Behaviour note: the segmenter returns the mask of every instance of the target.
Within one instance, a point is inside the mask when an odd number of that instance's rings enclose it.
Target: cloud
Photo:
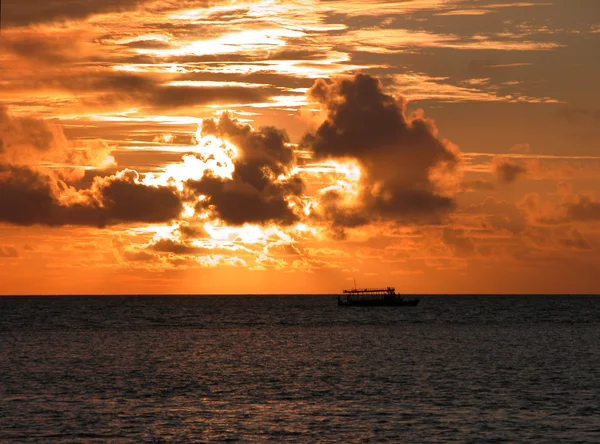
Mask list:
[[[60,129],[49,124],[45,120],[30,118],[16,118],[9,112],[8,108],[0,106],[0,154],[5,162],[7,159],[15,161],[32,157],[37,158],[46,154],[60,151],[67,145],[67,141],[64,135]]]
[[[526,174],[527,180],[545,180],[588,179],[595,180],[600,178],[600,157],[594,156],[531,154],[524,152],[517,152],[517,150],[527,150],[528,145],[519,145],[509,153],[500,155],[488,153],[463,153],[463,170],[467,172],[495,174],[500,182],[511,182]]]
[[[525,210],[521,205],[518,206],[512,203],[491,197],[487,197],[479,204],[470,205],[463,210],[461,214],[468,215],[472,215],[479,219],[482,228],[497,231],[506,231],[515,234],[519,234],[526,228],[528,223]]]
[[[455,256],[460,257],[467,257],[471,256],[477,251],[473,241],[463,229],[454,229],[446,227],[442,232],[442,241],[451,249]]]
[[[230,118],[229,114],[224,113],[218,122],[209,118],[203,121],[202,134],[211,134],[231,141],[239,150],[238,156],[235,161],[234,176],[258,189],[262,188],[268,184],[269,180],[290,172],[295,160],[292,148],[288,145],[289,139],[285,131],[272,127],[262,127],[255,131],[251,126],[241,124]]]
[[[190,245],[170,239],[160,239],[150,245],[150,249],[157,252],[164,253],[173,253],[179,255],[193,255],[197,254],[205,249]]]
[[[336,193],[327,193],[323,198],[325,214],[335,225],[354,226],[365,224],[370,220],[388,219],[400,222],[436,222],[454,208],[453,194],[456,190],[457,166],[460,160],[458,149],[449,142],[439,137],[434,122],[424,117],[419,113],[406,117],[404,102],[384,93],[380,83],[375,77],[359,74],[352,78],[342,79],[329,83],[319,79],[308,92],[311,99],[321,103],[327,117],[314,133],[307,133],[301,145],[311,150],[316,159],[339,159],[352,158],[358,161],[363,172],[362,181],[363,189],[359,197],[359,206],[352,208],[342,208]]]
[[[530,252],[519,251],[519,247],[514,253],[522,259],[528,257],[528,254],[539,260],[545,257],[550,258],[554,255],[562,255],[568,257],[571,250],[576,250],[580,253],[593,250],[594,246],[587,236],[576,228],[572,228],[543,226],[534,226],[526,228],[519,240],[521,241],[521,248],[524,246]],[[574,256],[573,260],[578,260]]]
[[[516,181],[519,177],[525,175],[527,171],[525,167],[517,163],[512,160],[502,157],[497,156],[493,159],[492,164],[492,168],[499,181],[503,183],[512,183]]]
[[[189,201],[199,211],[206,212],[228,224],[237,225],[274,222],[288,225],[298,220],[301,212],[304,182],[292,173],[296,160],[286,132],[273,127],[264,127],[257,130],[233,120],[226,113],[217,121],[208,119],[203,122],[202,137],[216,136],[230,142],[236,151],[230,177],[217,175],[210,169],[187,182],[183,192],[178,191],[170,181],[161,182],[147,177],[142,181],[136,171],[126,169],[111,176],[91,175],[87,183],[79,182],[77,188],[69,184],[61,168],[51,165],[59,161],[75,167],[85,163],[93,163],[101,159],[91,150],[81,150],[67,140],[61,129],[41,119],[12,117],[7,111],[0,115],[0,220],[17,225],[79,225],[102,226],[134,222],[161,223],[177,219],[182,212],[184,199]],[[200,158],[197,154],[185,156],[217,169],[221,166],[218,158]],[[187,235],[188,227],[182,227],[181,235]]]
[[[83,19],[98,13],[117,12],[121,12],[134,9],[150,0],[32,0],[25,2],[18,0],[2,0],[2,26],[19,26],[38,23],[76,19]]]
[[[253,250],[237,242],[220,242],[216,244],[209,241],[199,242],[196,241],[190,242],[183,239],[176,240],[167,238],[162,238],[154,241],[145,247],[150,250],[170,258],[177,256],[183,256],[194,257],[202,255],[223,254],[235,254],[239,256],[244,256],[249,259],[256,257],[263,253],[259,250]]]
[[[140,184],[137,172],[129,170],[122,171],[113,176],[95,176],[89,188],[77,190],[66,182],[82,178],[85,173],[84,167],[102,166],[115,161],[108,154],[110,148],[97,141],[74,143],[66,138],[62,129],[44,120],[32,117],[15,117],[5,108],[0,108],[0,221],[21,225],[81,225],[102,226],[128,222],[165,222],[177,217],[182,209],[181,199],[174,190],[168,187],[153,187]]]
[[[261,191],[238,179],[232,180],[206,176],[199,181],[190,183],[189,187],[198,193],[209,197],[197,205],[200,209],[214,209],[216,216],[231,225],[242,225],[246,223],[254,223],[277,222],[284,224],[290,224],[298,220],[298,216],[293,211],[286,200],[286,188],[275,185],[265,186]]]
[[[206,196],[195,206],[200,210],[212,210],[216,216],[229,224],[240,225],[247,223],[255,223],[278,222],[284,224],[290,224],[298,220],[298,216],[289,203],[299,204],[299,199],[305,185],[298,177],[288,177],[295,162],[295,158],[286,133],[274,127],[263,127],[257,130],[231,119],[228,114],[223,114],[218,121],[210,119],[204,120],[202,128],[202,135],[214,135],[229,141],[238,148],[238,155],[234,162],[234,169],[231,179],[208,175],[203,176],[200,180],[187,182],[187,187],[196,195]]]
[[[85,225],[101,227],[128,222],[139,222],[156,223],[167,222],[179,216],[182,209],[182,202],[175,190],[167,187],[154,187],[141,184],[135,171],[127,170],[108,177],[96,177],[90,189],[77,191],[52,175],[22,166],[2,165],[0,169],[0,221],[18,225],[44,225],[51,226],[74,225]]]
[[[88,31],[62,31],[5,33],[0,43],[0,50],[9,55],[3,63],[11,75],[0,89],[15,98],[22,94],[38,96],[46,96],[50,93],[63,96],[68,93],[68,101],[74,102],[85,109],[116,108],[135,105],[161,109],[181,108],[213,104],[239,104],[268,102],[272,96],[286,96],[291,93],[265,83],[250,86],[241,82],[230,82],[184,83],[189,76],[171,72],[126,72],[106,67],[122,57],[113,44],[111,53],[106,47],[102,48],[96,43],[84,43],[93,39]],[[145,62],[152,64],[157,62],[152,59]],[[43,69],[44,75],[39,74]]]
[[[261,88],[250,88],[242,86],[201,86],[173,85],[165,83],[155,76],[115,72],[104,72],[98,76],[91,75],[82,77],[78,79],[64,79],[61,88],[72,92],[97,94],[86,101],[89,105],[102,104],[134,103],[159,108],[172,108],[187,107],[217,103],[249,103],[266,101],[275,90],[266,86]]]
[[[68,68],[74,68],[70,64],[86,59],[91,60],[100,58],[100,47],[95,40],[94,30],[93,26],[57,26],[42,26],[36,27],[19,28],[3,30],[0,48],[5,56],[3,61],[9,72],[15,69],[24,68],[23,71],[42,65],[49,71],[58,66],[63,69]],[[35,72],[26,72],[30,75],[40,75]],[[40,84],[44,81],[43,75],[39,80]]]
[[[55,163],[64,166],[108,166],[115,161],[110,155],[112,148],[99,141],[89,141],[74,143],[66,138],[62,129],[45,120],[33,117],[17,117],[12,115],[7,108],[0,105],[0,164],[25,165],[31,165],[43,163]]]
[[[92,186],[92,191],[98,195],[103,206],[101,215],[107,223],[132,222],[137,221],[155,223],[166,222],[178,217],[182,209],[182,203],[180,197],[173,188],[148,186],[142,184],[138,181],[139,177],[135,171],[126,170],[109,177],[96,178]]]
[[[586,236],[578,230],[572,227],[568,232],[566,236],[559,240],[562,245],[573,249],[580,250],[588,250],[593,249],[593,247]]]
[[[367,27],[353,30],[330,38],[340,47],[345,47],[355,51],[359,51],[382,54],[389,54],[402,52],[409,48],[440,48],[464,50],[501,51],[546,51],[564,46],[555,42],[525,40],[522,35],[519,40],[513,35],[490,35],[464,36],[453,34],[444,34],[420,30],[413,30],[398,28],[389,28]]]
[[[470,80],[466,87],[451,84],[449,78],[445,77],[432,77],[421,73],[408,72],[400,74],[393,75],[394,83],[394,89],[401,93],[404,98],[410,101],[423,100],[435,100],[452,102],[473,101],[513,101],[517,99],[512,96],[503,96],[494,91],[490,88],[486,87],[485,82],[477,83],[473,82],[474,79]],[[532,97],[522,98],[520,99],[525,99],[529,101],[539,100]]]
[[[568,219],[574,221],[600,221],[600,201],[597,200],[590,196],[581,195],[577,195],[573,202],[566,203],[565,206]]]
[[[600,222],[600,202],[595,196],[573,192],[572,187],[564,183],[559,185],[558,194],[561,198],[558,202],[554,199],[544,199],[537,193],[529,193],[522,198],[518,203],[519,208],[523,210],[532,221],[546,225],[565,224],[569,224],[574,222],[589,223]]]
[[[184,240],[187,239],[193,239],[206,238],[209,236],[205,229],[202,225],[194,226],[185,221],[181,221],[177,227],[177,231],[179,238]]]
[[[19,257],[19,254],[16,248],[12,246],[4,246],[0,245],[0,258],[15,258]]]

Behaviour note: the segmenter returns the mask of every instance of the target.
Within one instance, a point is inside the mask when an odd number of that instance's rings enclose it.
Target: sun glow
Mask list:
[[[138,227],[132,228],[127,231],[134,235],[153,234],[152,241],[155,242],[162,239],[177,240],[177,234],[178,225],[174,224],[170,225],[158,225],[152,224],[142,227]]]
[[[245,52],[262,51],[284,46],[287,44],[285,39],[292,38],[299,38],[305,35],[303,32],[286,29],[276,28],[266,29],[248,30],[225,34],[215,39],[201,40],[190,42],[174,49],[135,49],[139,54],[159,56],[157,57],[192,55],[198,56],[212,54],[225,54],[239,52]]]
[[[161,133],[156,136],[153,140],[154,142],[161,143],[167,143],[167,144],[172,142],[174,138],[173,134],[169,133]]]
[[[238,156],[238,150],[236,146],[225,140],[212,135],[203,135],[199,127],[195,137],[197,143],[188,148],[195,153],[182,156],[182,162],[174,164],[167,165],[163,173],[158,174],[148,173],[141,182],[146,185],[162,186],[173,185],[181,192],[184,187],[184,182],[188,180],[199,180],[207,174],[222,178],[231,178],[235,168],[233,162]],[[167,141],[166,135],[162,135],[166,143]]]
[[[211,238],[215,240],[224,241],[237,242],[245,244],[255,244],[266,245],[275,241],[281,241],[289,243],[293,242],[293,238],[282,229],[275,226],[263,226],[252,224],[246,224],[240,227],[232,227],[224,225],[219,221],[212,221],[204,224],[204,228]]]
[[[317,163],[310,163],[302,167],[297,167],[295,171],[300,173],[322,175],[333,175],[341,177],[352,182],[356,182],[360,181],[362,171],[358,162],[354,159],[340,160],[338,161],[330,159],[323,162]]]

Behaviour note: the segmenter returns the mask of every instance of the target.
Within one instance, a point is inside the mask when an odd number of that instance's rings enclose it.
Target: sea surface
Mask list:
[[[170,296],[110,297],[0,297],[0,442],[79,443],[295,442],[510,443],[600,443],[600,296],[424,296],[418,307],[338,307],[334,296]]]

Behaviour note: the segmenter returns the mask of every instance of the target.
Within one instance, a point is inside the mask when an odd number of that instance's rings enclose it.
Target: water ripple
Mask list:
[[[425,297],[416,309],[339,309],[332,297],[161,298],[0,298],[0,441],[54,443],[217,442],[599,442],[600,344],[600,301],[594,298],[522,297]]]

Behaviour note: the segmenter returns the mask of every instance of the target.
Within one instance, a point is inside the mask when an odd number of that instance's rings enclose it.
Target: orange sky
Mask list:
[[[598,0],[553,0],[521,2],[498,0],[315,1],[93,0],[3,0],[0,42],[0,294],[205,293],[336,293],[356,280],[360,286],[393,286],[406,293],[598,293],[600,288],[600,79]]]

